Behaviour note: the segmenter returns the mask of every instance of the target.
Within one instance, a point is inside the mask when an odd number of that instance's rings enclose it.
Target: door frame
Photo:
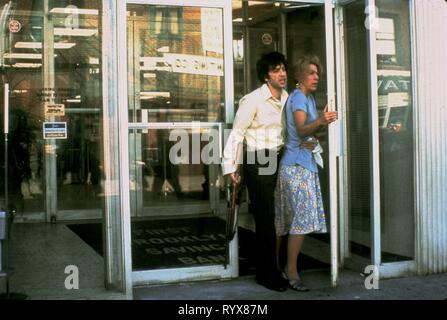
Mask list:
[[[118,31],[120,43],[127,43],[127,22],[126,11],[128,4],[158,5],[169,6],[209,7],[223,9],[224,62],[225,90],[225,123],[233,122],[234,114],[233,69],[233,64],[232,41],[233,37],[232,28],[232,4],[230,0],[208,0],[204,6],[203,1],[195,0],[128,0],[122,2],[119,11]],[[137,271],[131,271],[131,285],[155,284],[209,279],[230,278],[238,276],[238,241],[236,235],[229,245],[229,265],[218,265],[180,268]],[[128,144],[122,149],[121,156],[124,160],[127,171],[123,170],[121,176],[123,186],[127,186],[127,192],[121,193],[122,201],[126,203],[126,212],[123,214],[126,216],[125,227],[128,233],[124,240],[124,245],[131,253],[130,212],[129,179],[129,165]],[[128,138],[131,125],[128,121],[127,82],[127,77],[119,77],[119,87],[126,89],[121,91],[120,103],[123,117],[121,119],[124,129],[120,131],[121,138],[124,142]],[[118,63],[122,75],[127,75],[127,46],[119,46]],[[131,257],[126,257],[126,264],[131,265]]]
[[[339,149],[340,141],[340,120],[329,125],[328,130],[328,153],[329,172],[330,230],[330,237],[331,255],[330,259],[331,271],[331,284],[333,288],[337,286],[339,267],[339,239],[338,204],[339,195],[338,192],[339,177],[337,163],[340,153]],[[329,111],[341,110],[337,107],[336,94],[335,46],[334,33],[334,12],[335,6],[332,0],[324,0],[325,22],[326,51],[327,97],[327,102]]]

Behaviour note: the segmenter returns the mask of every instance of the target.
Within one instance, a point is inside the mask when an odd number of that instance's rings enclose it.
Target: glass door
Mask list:
[[[342,178],[345,189],[343,199],[345,199],[341,212],[341,226],[343,230],[341,241],[341,257],[345,266],[360,272],[371,263],[372,215],[371,210],[373,202],[371,199],[373,174],[373,162],[371,158],[371,139],[370,135],[371,129],[370,103],[368,94],[370,85],[368,76],[369,72],[368,67],[368,30],[365,26],[365,17],[366,1],[359,0],[357,1],[344,1],[337,9],[338,21],[343,21],[339,25],[338,32],[343,40],[342,44],[338,47],[340,69],[343,76],[341,82],[345,84],[338,97],[340,103],[343,107],[341,116],[344,124],[344,143],[343,171]]]
[[[339,98],[343,107],[345,149],[343,178],[346,185],[342,213],[342,256],[346,265],[362,271],[369,265],[374,265],[382,277],[401,275],[415,270],[414,260],[414,176],[412,80],[410,21],[410,2],[406,0],[385,1],[377,0],[358,0],[356,1],[341,1],[341,5],[337,10],[339,25],[338,33],[343,37],[338,63],[343,75],[341,81],[345,86]]]
[[[232,115],[232,48],[223,44],[231,44],[231,1],[213,1],[205,7],[198,1],[127,1],[127,41],[129,144],[129,186],[131,214],[132,264],[134,283],[166,282],[207,277],[221,278],[237,275],[236,239],[229,244],[226,237],[226,205],[224,180],[220,172],[220,163],[223,135],[223,125]]]
[[[21,160],[14,160],[11,170],[11,202],[18,212],[17,221],[61,221],[87,219],[101,219],[101,205],[104,195],[101,189],[101,123],[102,119],[101,48],[100,22],[98,16],[101,1],[73,1],[69,7],[63,2],[41,1],[2,1],[0,5],[4,8],[0,21],[2,27],[0,51],[1,81],[10,85],[11,114],[13,157]],[[59,134],[44,134],[49,130],[57,130]],[[7,28],[9,21],[17,28]]]

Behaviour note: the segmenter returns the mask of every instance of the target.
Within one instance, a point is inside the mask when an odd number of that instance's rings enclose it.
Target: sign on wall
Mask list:
[[[202,46],[205,53],[208,51],[223,54],[223,34],[222,30],[223,26],[222,11],[221,9],[213,8],[201,8],[201,16]]]
[[[47,104],[49,105],[45,105],[45,116],[65,116],[65,105],[63,104]]]
[[[65,122],[44,122],[43,125],[43,138],[46,139],[67,139],[67,123]]]

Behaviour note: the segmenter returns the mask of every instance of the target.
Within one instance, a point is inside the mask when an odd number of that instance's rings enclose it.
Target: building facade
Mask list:
[[[362,271],[369,265],[376,266],[381,278],[447,272],[447,203],[443,196],[447,188],[447,158],[445,116],[447,92],[443,79],[447,66],[444,58],[447,6],[444,0],[410,0],[206,1],[147,0],[109,1],[57,0],[31,0],[27,1],[0,1],[0,50],[3,132],[2,139],[2,208],[15,214],[11,237],[20,233],[21,240],[14,239],[17,247],[26,246],[27,234],[42,226],[55,225],[61,228],[60,235],[48,229],[56,241],[65,234],[77,234],[80,250],[93,247],[100,262],[93,267],[101,270],[105,287],[130,294],[134,285],[236,277],[240,274],[242,237],[226,237],[228,226],[225,182],[219,169],[222,147],[242,96],[257,87],[256,60],[264,53],[275,50],[285,53],[290,66],[300,55],[312,53],[320,57],[324,70],[316,97],[318,108],[328,107],[339,112],[339,120],[320,136],[324,151],[325,167],[320,172],[329,230],[328,236],[309,237],[303,253],[327,264],[331,271],[330,283],[335,286],[340,273],[346,268]],[[239,228],[253,230],[253,223],[245,197],[239,216]],[[55,251],[50,242],[39,244],[41,251]],[[67,254],[65,265],[76,265]],[[294,88],[293,78],[289,76],[289,92]]]

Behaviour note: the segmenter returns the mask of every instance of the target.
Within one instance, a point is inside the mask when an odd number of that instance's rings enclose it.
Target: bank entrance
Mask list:
[[[264,53],[275,50],[285,53],[290,65],[302,54],[311,53],[319,56],[325,69],[316,98],[319,110],[327,103],[340,114],[340,120],[319,137],[323,147],[324,168],[319,172],[329,233],[323,236],[309,236],[303,249],[304,267],[331,269],[331,284],[336,285],[339,267],[344,266],[360,271],[372,263],[390,276],[414,270],[414,235],[411,59],[409,47],[409,6],[407,1],[338,1],[335,5],[330,1],[208,1],[205,7],[201,1],[130,1],[117,3],[105,1],[37,1],[3,2],[1,55],[4,127],[8,140],[7,162],[2,159],[6,174],[2,176],[3,206],[14,212],[14,224],[24,238],[44,252],[50,252],[56,242],[72,249],[80,248],[92,256],[81,259],[84,263],[96,258],[91,274],[109,287],[130,290],[133,285],[235,277],[250,273],[250,249],[254,226],[246,194],[240,210],[238,234],[232,239],[226,238],[227,222],[226,185],[219,168],[226,129],[230,128],[241,97],[258,86],[255,69],[256,60]],[[380,6],[381,29],[377,34],[365,24],[372,15],[364,10],[372,4]],[[51,241],[31,236],[37,229],[51,234]],[[61,261],[64,266],[74,264],[71,256]],[[295,89],[290,76],[288,91]],[[20,263],[32,266],[32,259]],[[112,19],[111,12],[116,13],[117,22]],[[55,224],[60,232],[48,228]]]

